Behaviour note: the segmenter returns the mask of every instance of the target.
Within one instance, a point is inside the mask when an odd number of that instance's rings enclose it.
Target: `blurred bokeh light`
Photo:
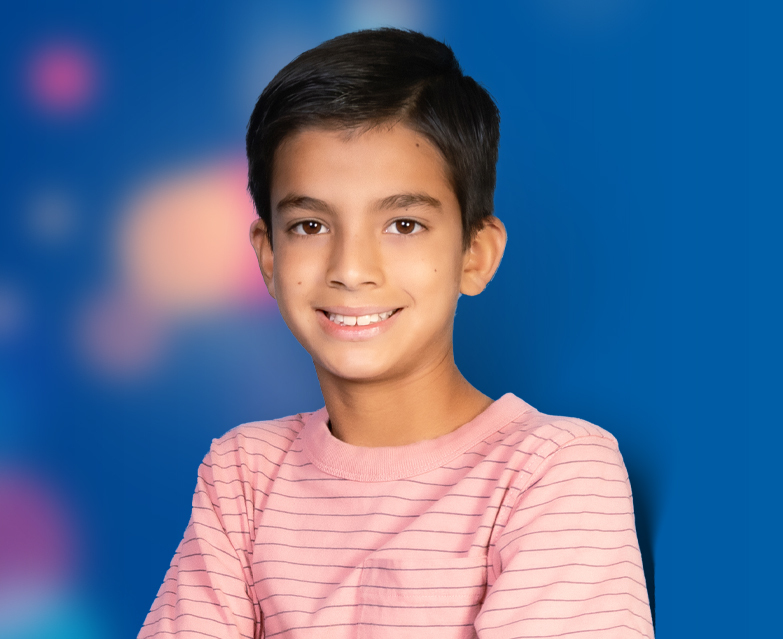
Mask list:
[[[14,285],[9,282],[0,281],[0,345],[4,342],[9,343],[14,339],[18,339],[25,326],[25,315],[26,311],[24,298],[24,294],[18,285]]]
[[[0,636],[4,639],[42,639],[53,636],[77,639],[97,639],[105,637],[104,621],[87,598],[78,595],[79,571],[79,556],[77,526],[64,497],[43,483],[42,478],[31,473],[6,467],[0,470],[0,601]]]
[[[249,245],[249,227],[255,216],[253,205],[247,191],[247,163],[242,159],[162,178],[134,195],[125,212],[118,234],[118,253],[122,262],[123,277],[133,297],[157,314],[175,316],[208,312],[245,303],[257,302],[259,298],[258,267]]]
[[[238,158],[154,178],[154,182],[137,188],[122,208],[115,233],[116,278],[86,302],[76,325],[78,343],[88,362],[102,372],[120,377],[141,374],[160,363],[166,349],[166,342],[179,323],[201,316],[217,315],[250,308],[274,308],[274,302],[259,282],[258,266],[249,243],[249,227],[255,216],[253,205],[246,188],[246,160]]]
[[[28,63],[27,78],[27,87],[30,99],[33,104],[47,114],[67,115],[77,113],[87,108],[96,96],[98,76],[98,70],[96,60],[81,43],[66,41],[60,42],[56,41],[44,44],[35,49]]]
[[[0,522],[0,590],[8,592],[18,589],[19,584],[34,583],[42,587],[57,585],[67,581],[75,567],[74,536],[73,526],[66,508],[42,486],[39,479],[6,468],[0,472],[0,511],[5,515]]]

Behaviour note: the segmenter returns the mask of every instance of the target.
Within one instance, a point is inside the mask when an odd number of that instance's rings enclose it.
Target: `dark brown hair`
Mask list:
[[[473,79],[464,75],[452,50],[445,44],[415,31],[385,28],[359,31],[339,36],[303,53],[281,70],[260,95],[248,124],[246,146],[249,168],[249,189],[258,214],[264,220],[271,243],[271,213],[270,186],[275,152],[286,138],[305,128],[320,127],[344,129],[369,128],[388,122],[400,122],[427,137],[443,156],[451,183],[461,209],[464,247],[492,213],[499,139],[499,111],[489,93]]]

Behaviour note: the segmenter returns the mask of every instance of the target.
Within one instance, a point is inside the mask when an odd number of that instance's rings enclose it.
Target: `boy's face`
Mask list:
[[[357,381],[403,379],[435,366],[451,353],[453,322],[458,298],[471,252],[463,250],[460,208],[445,172],[445,165],[438,151],[422,136],[400,124],[360,133],[319,129],[304,130],[287,139],[277,150],[271,187],[273,252],[260,219],[250,231],[266,283],[291,331],[310,354],[319,373]]]

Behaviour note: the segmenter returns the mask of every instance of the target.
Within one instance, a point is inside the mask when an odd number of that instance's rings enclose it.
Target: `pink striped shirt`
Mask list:
[[[608,432],[582,420],[544,415],[509,393],[469,423],[440,438],[394,448],[360,448],[339,441],[328,431],[326,410],[240,426],[216,441],[200,468],[191,520],[139,637],[177,638],[432,637],[528,638],[575,637],[580,639],[653,637],[649,605],[635,529],[630,484],[616,441]]]

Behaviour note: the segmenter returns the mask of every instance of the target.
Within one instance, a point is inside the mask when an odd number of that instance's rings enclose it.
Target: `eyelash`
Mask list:
[[[414,219],[402,218],[393,221],[383,230],[391,234],[402,235],[412,235],[427,229],[424,225]],[[292,225],[289,230],[294,234],[303,236],[324,234],[330,229],[324,224],[316,220],[305,220]],[[396,224],[402,222],[409,222],[414,225],[413,230],[409,233],[402,233],[396,230],[392,231],[388,229],[396,228]],[[306,233],[304,230],[304,224],[314,224],[321,225],[317,233]],[[299,232],[295,229],[301,229]]]

